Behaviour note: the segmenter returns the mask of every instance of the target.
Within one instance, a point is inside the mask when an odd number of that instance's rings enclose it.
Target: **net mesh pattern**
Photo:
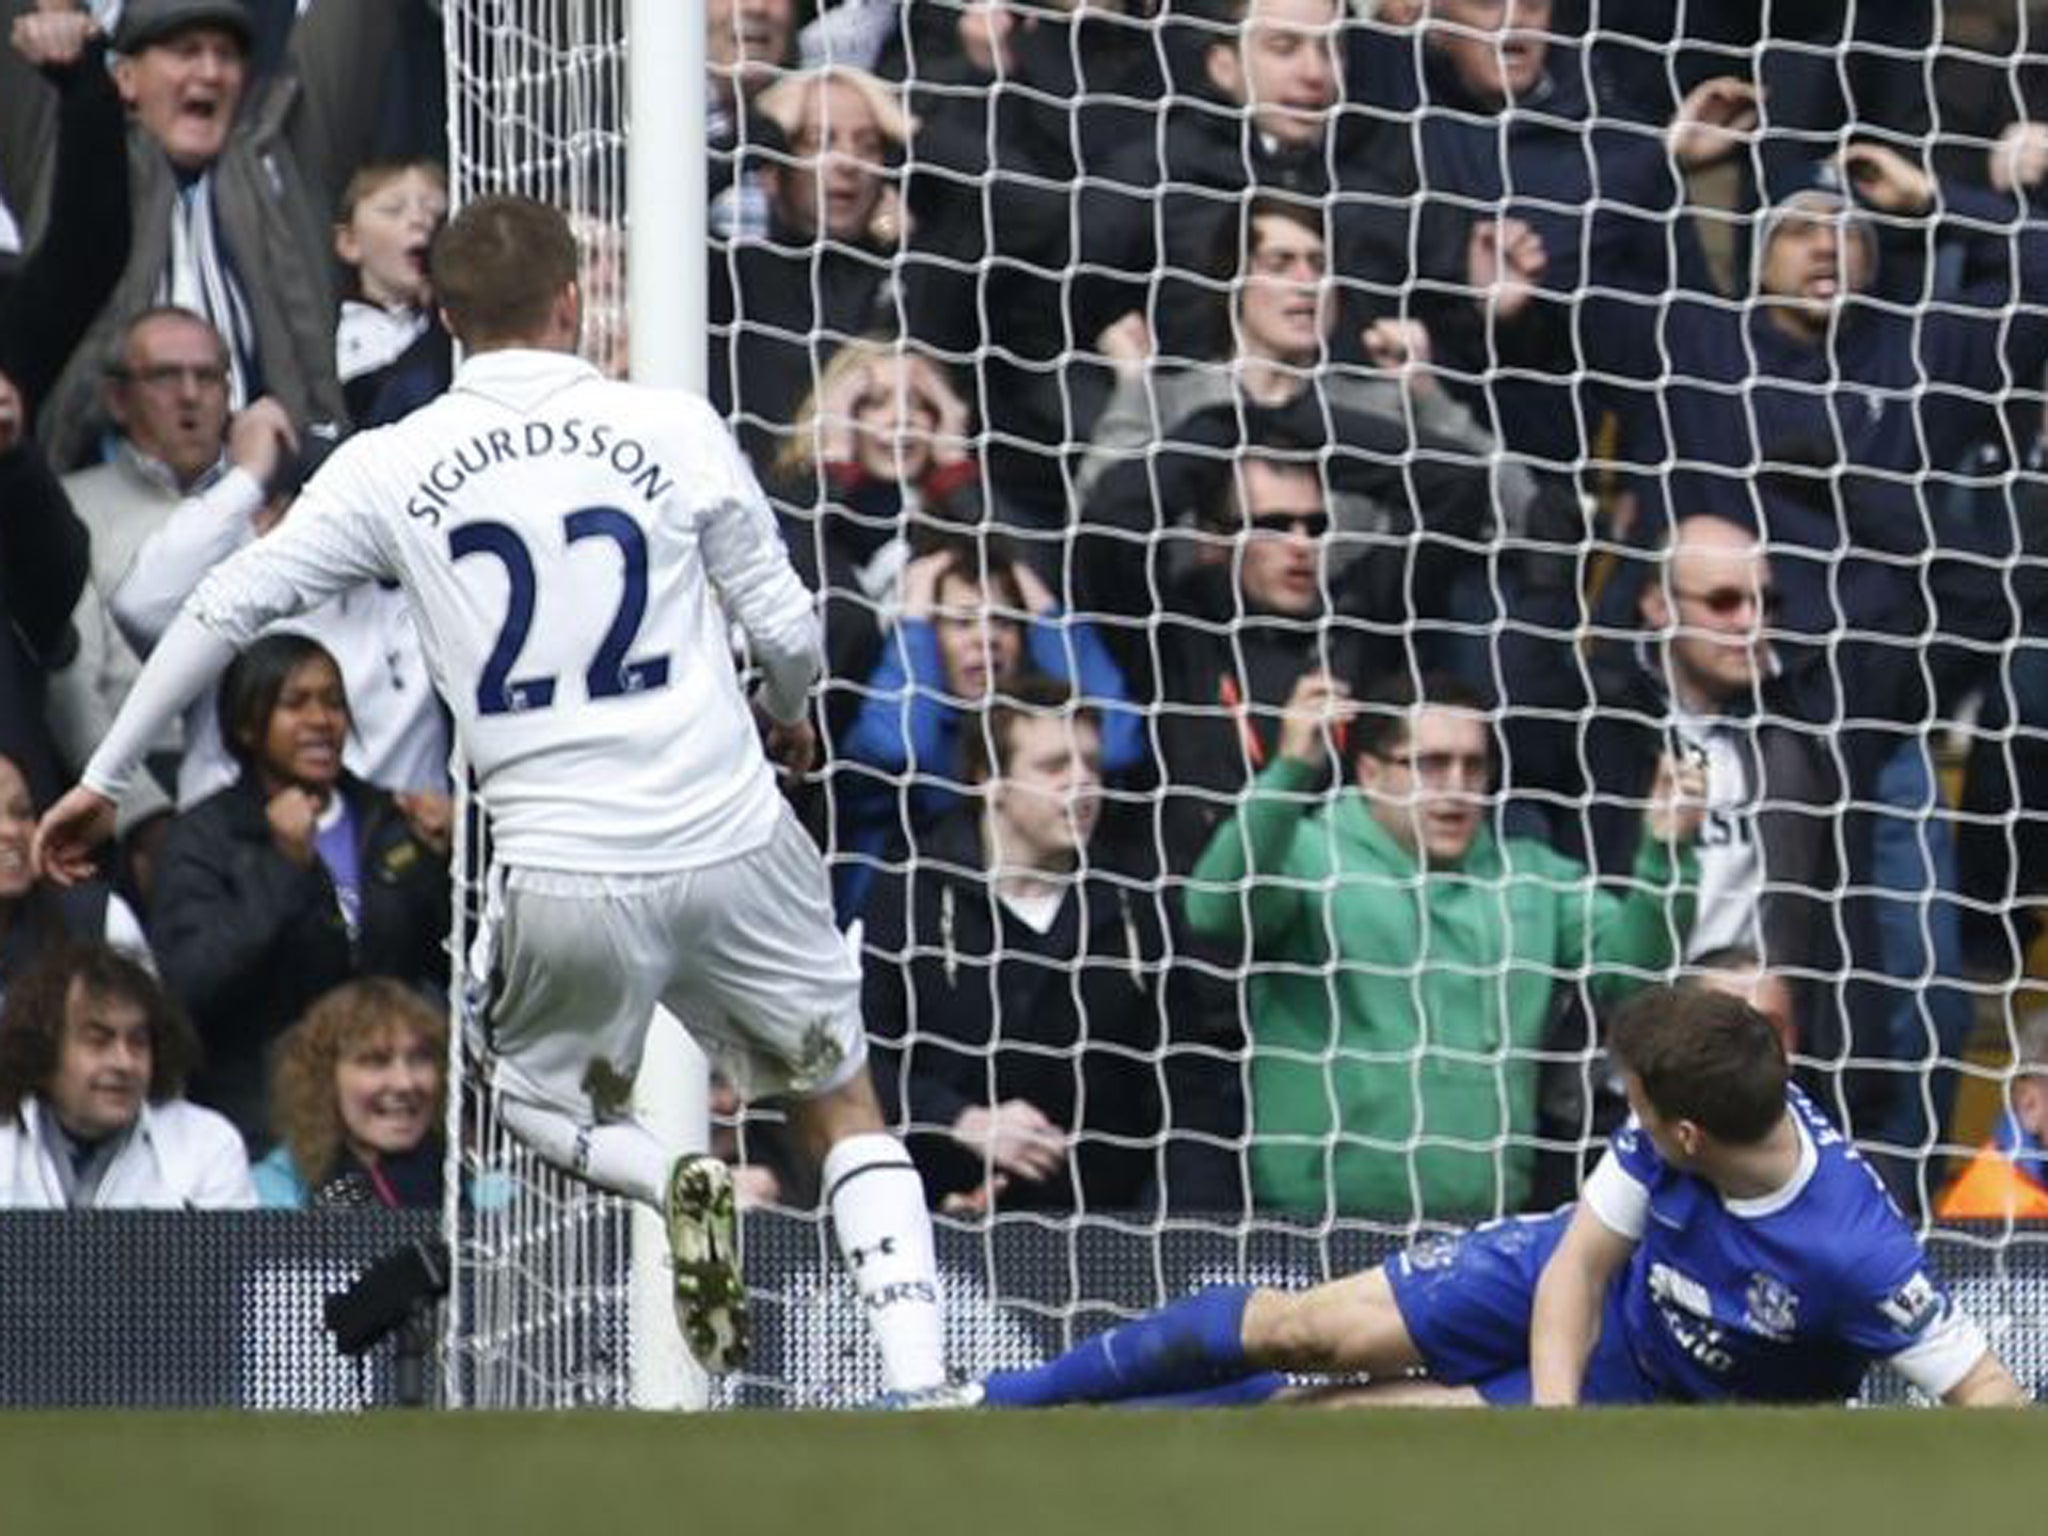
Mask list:
[[[831,860],[842,917],[863,920],[877,1079],[937,1198],[1059,1213],[948,1237],[949,1294],[1068,1331],[1191,1276],[1187,1254],[1315,1253],[1308,1272],[1432,1228],[1569,1199],[1623,1110],[1599,1023],[1631,984],[1719,969],[1750,948],[1796,1033],[1800,1074],[1918,1222],[2002,1111],[2021,1037],[2048,765],[2048,684],[2034,614],[2043,593],[2042,369],[2048,350],[2037,36],[2010,9],[1969,3],[1765,8],[1752,26],[1712,6],[1556,0],[1543,33],[1491,31],[1484,6],[1443,5],[1433,32],[1382,6],[1150,4],[1068,7],[829,4],[782,56],[742,6],[712,41],[709,389],[751,457],[825,617],[824,761],[796,799]],[[455,196],[517,188],[570,209],[588,251],[592,355],[623,359],[624,6],[599,0],[448,0]],[[504,1137],[472,1076],[471,1157],[522,1192],[464,1242],[478,1311],[457,1330],[483,1401],[618,1401],[617,1209],[544,1171]],[[1049,783],[1050,821],[1089,848],[1060,913],[992,897],[973,765],[999,748],[977,708],[991,697],[1100,756],[1100,796]],[[1491,767],[1373,756],[1374,714],[1325,719],[1305,770],[1286,771],[1285,715],[1296,679],[1324,670],[1360,696],[1389,674],[1467,682]],[[1499,857],[1448,876],[1376,853],[1354,780],[1399,769],[1410,814],[1462,785]],[[721,1136],[780,1176],[782,1211],[752,1229],[828,1248],[773,1113],[723,1119]],[[1703,770],[1707,802],[1695,864],[1642,852],[1661,754]],[[1043,1180],[968,1133],[961,1112],[1027,1099],[1070,1134]],[[826,1400],[866,1390],[865,1376],[790,1375],[780,1344],[736,1397]],[[1024,1289],[997,1257],[1024,1232],[1057,1232],[1070,1291]],[[773,1330],[841,1304],[832,1288],[759,1303]],[[1983,1233],[1941,1251],[1995,1275],[2022,1250]],[[1761,120],[1702,85],[1725,75],[1762,87]],[[1762,542],[1731,565],[1725,530]]]

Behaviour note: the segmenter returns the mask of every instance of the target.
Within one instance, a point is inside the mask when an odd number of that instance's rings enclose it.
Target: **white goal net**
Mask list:
[[[2048,877],[2047,597],[2048,72],[2022,8],[1965,1],[1720,7],[1675,0],[709,0],[709,389],[751,458],[826,621],[820,764],[793,798],[830,857],[842,919],[862,923],[876,1079],[939,1209],[958,1370],[1023,1359],[1202,1277],[1311,1278],[1423,1232],[1569,1200],[1624,1108],[1600,1048],[1602,1018],[1635,987],[1682,976],[1743,990],[1780,1024],[1802,1079],[1958,1267],[2022,1372],[2048,1370],[2030,1315],[2036,1238],[2011,1220],[1949,1221],[1950,1183],[1983,1144],[2004,1140],[2038,1200],[2048,1027],[2029,1026],[2035,912]],[[569,210],[586,242],[593,355],[624,359],[625,0],[446,0],[455,198],[524,190]],[[464,1216],[457,1391],[473,1403],[624,1402],[620,1214],[513,1149],[476,1090],[463,1096],[468,1172],[511,1193]],[[773,1114],[730,1113],[719,1142],[758,1171],[746,1247],[766,1347],[730,1401],[854,1402],[877,1386],[855,1304]]]

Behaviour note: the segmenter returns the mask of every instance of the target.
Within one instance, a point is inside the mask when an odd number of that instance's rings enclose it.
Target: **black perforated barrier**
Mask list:
[[[426,1214],[356,1211],[311,1213],[0,1213],[0,1405],[350,1409],[392,1401],[395,1383],[388,1343],[359,1366],[338,1356],[321,1322],[321,1302],[381,1255],[437,1227]],[[1070,1229],[1023,1217],[979,1227],[942,1226],[938,1235],[952,1361],[964,1372],[1030,1363],[1111,1321],[1202,1285],[1231,1280],[1301,1284],[1375,1263],[1390,1243],[1370,1233],[1177,1226],[1166,1232],[1103,1223]],[[832,1251],[829,1226],[815,1219],[757,1211],[746,1219],[746,1259],[757,1333],[753,1369],[723,1386],[720,1401],[746,1406],[836,1406],[870,1400],[880,1384],[859,1304]],[[1934,1262],[2030,1390],[2048,1394],[2048,1227],[2006,1233],[1983,1229],[1931,1239]],[[1869,1392],[1878,1401],[1898,1398],[1896,1382],[1879,1374]]]
[[[232,1407],[331,1410],[389,1401],[394,1394],[391,1346],[380,1346],[358,1364],[340,1357],[322,1325],[323,1297],[344,1287],[374,1259],[414,1238],[436,1235],[440,1226],[433,1212],[127,1212],[0,1212],[0,1403],[9,1406]]]

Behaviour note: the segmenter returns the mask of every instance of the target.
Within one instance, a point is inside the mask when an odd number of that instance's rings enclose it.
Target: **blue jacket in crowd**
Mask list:
[[[951,702],[936,630],[929,620],[905,618],[896,625],[893,643],[886,643],[841,753],[853,770],[841,778],[842,851],[869,856],[840,865],[838,902],[842,922],[860,912],[878,858],[895,842],[932,823],[959,802],[961,789],[961,734],[969,712]],[[1024,662],[1027,668],[1063,683],[1098,710],[1102,736],[1102,772],[1110,777],[1139,764],[1145,748],[1143,716],[1131,706],[1124,676],[1090,623],[1066,620],[1056,606],[1025,625]]]

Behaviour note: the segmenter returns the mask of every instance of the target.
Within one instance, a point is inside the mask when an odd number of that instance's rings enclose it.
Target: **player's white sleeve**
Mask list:
[[[107,602],[120,632],[139,655],[146,657],[206,573],[255,537],[252,519],[265,500],[261,484],[244,469],[232,469],[201,495],[186,498],[140,546]]]
[[[699,523],[699,542],[709,577],[748,636],[754,658],[763,670],[761,700],[771,717],[791,724],[804,714],[809,689],[823,669],[819,628],[810,595],[795,572],[766,503],[744,497],[719,501]]]
[[[138,763],[163,732],[232,659],[237,647],[184,612],[179,615],[154,649],[107,732],[81,774],[81,783],[107,798],[118,801],[126,791]]]
[[[1950,1301],[1943,1313],[1914,1343],[1890,1357],[1890,1364],[1918,1389],[1938,1401],[1954,1388],[1990,1348],[1981,1328],[1970,1315]]]
[[[390,579],[395,575],[376,536],[372,519],[321,493],[318,476],[277,529],[215,567],[193,592],[186,609],[201,623],[238,647],[252,641],[270,622],[295,615],[365,581]],[[337,466],[332,460],[322,476]]]
[[[1649,1212],[1649,1190],[1625,1170],[1612,1148],[1605,1152],[1581,1191],[1581,1200],[1609,1230],[1624,1238],[1639,1241],[1646,1230]]]

